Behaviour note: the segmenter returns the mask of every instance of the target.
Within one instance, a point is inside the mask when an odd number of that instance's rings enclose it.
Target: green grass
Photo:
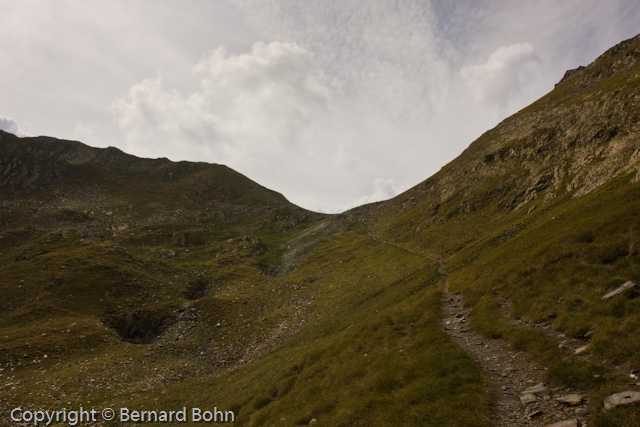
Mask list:
[[[624,295],[607,301],[600,299],[604,294],[628,280],[638,281],[640,277],[640,261],[636,248],[640,205],[633,202],[640,199],[640,187],[622,184],[625,179],[621,178],[603,187],[594,193],[576,200],[562,202],[533,218],[525,230],[491,250],[484,250],[471,265],[464,265],[467,254],[462,253],[457,256],[459,270],[454,274],[452,283],[472,294],[489,294],[494,288],[512,301],[514,313],[536,323],[554,315],[553,326],[573,337],[579,337],[588,330],[595,329],[593,350],[614,362],[636,366],[640,363],[638,343],[628,339],[640,325],[640,316],[637,315],[640,301]]]
[[[435,262],[351,231],[319,240],[285,277],[264,276],[250,249],[242,249],[247,239],[229,238],[216,246],[223,259],[206,256],[210,249],[193,247],[168,259],[157,259],[143,248],[80,239],[72,233],[48,235],[17,250],[25,259],[2,267],[6,278],[24,277],[24,270],[34,271],[28,289],[18,288],[5,304],[12,317],[1,331],[4,362],[13,367],[12,380],[21,381],[21,392],[12,391],[10,401],[55,408],[83,404],[178,409],[186,405],[206,408],[212,405],[236,412],[236,425],[298,425],[316,417],[319,425],[413,425],[417,424],[456,425],[489,425],[482,378],[473,362],[438,326],[440,275]],[[108,315],[153,310],[176,321],[177,310],[188,306],[197,311],[197,324],[178,342],[135,344],[123,341],[109,328]],[[279,254],[280,248],[304,231],[297,228],[286,237],[263,235],[260,239],[267,251]],[[190,299],[187,291],[199,280],[207,280],[206,292],[199,298]],[[59,272],[61,280],[48,289],[52,271]],[[33,394],[35,369],[43,392]],[[111,306],[105,293],[118,296]],[[46,327],[38,314],[47,312]]]
[[[452,289],[463,291],[468,306],[472,308],[471,326],[485,337],[506,339],[516,347],[527,352],[547,369],[548,378],[553,383],[592,392],[592,422],[596,425],[632,425],[638,416],[637,408],[603,412],[601,402],[606,393],[621,391],[630,387],[624,383],[625,374],[640,364],[640,342],[633,338],[640,327],[640,301],[630,293],[605,301],[600,297],[629,279],[638,282],[640,278],[640,261],[637,250],[640,204],[640,186],[628,183],[629,178],[624,176],[602,187],[595,192],[577,199],[560,199],[554,204],[529,216],[520,231],[506,239],[496,239],[490,236],[466,248],[450,259]],[[587,331],[594,330],[589,350],[607,360],[609,364],[622,366],[621,371],[574,358],[558,348],[558,343],[541,332],[509,323],[502,317],[495,298],[496,293],[505,296],[512,302],[513,315],[534,322],[551,322],[553,327],[571,337],[580,338]]]
[[[389,252],[396,255],[388,260],[405,264],[402,270],[388,271],[388,277],[379,277],[375,281],[388,280],[362,295],[362,288],[345,289],[355,278],[350,275],[363,269],[337,267],[331,278],[321,279],[316,282],[326,300],[318,301],[318,313],[312,322],[286,345],[255,364],[212,379],[190,381],[170,389],[175,403],[201,404],[192,391],[198,390],[219,406],[231,408],[236,412],[238,425],[302,425],[316,417],[319,425],[489,425],[481,375],[471,360],[438,326],[440,292],[436,285],[440,277],[434,264],[422,268],[423,259],[388,246],[369,242],[370,250]],[[354,243],[342,236],[328,242],[311,255],[307,265],[315,265],[329,253],[360,255],[349,261],[367,265],[366,251],[353,248],[368,244],[366,239]],[[334,299],[332,288],[339,287],[350,297]],[[305,274],[304,265],[294,274]],[[417,264],[420,274],[412,273]]]
[[[638,65],[583,87],[577,73],[560,84],[556,90],[486,133],[433,177],[388,202],[362,207],[337,217],[311,213],[288,203],[282,195],[266,189],[224,166],[137,159],[110,149],[89,164],[69,164],[59,159],[73,143],[56,144],[43,138],[5,142],[14,149],[31,144],[38,149],[21,151],[20,162],[47,171],[32,188],[0,188],[3,210],[0,225],[0,273],[3,297],[0,301],[1,412],[12,406],[56,408],[93,405],[127,406],[138,409],[179,409],[185,406],[235,411],[237,426],[306,425],[315,418],[318,425],[399,425],[482,426],[491,424],[483,380],[474,362],[438,326],[442,280],[437,263],[419,253],[446,260],[452,290],[461,291],[472,314],[470,326],[488,339],[505,339],[546,367],[549,382],[587,391],[591,404],[589,425],[638,425],[640,407],[602,411],[603,397],[630,387],[624,374],[640,365],[640,299],[632,292],[604,301],[601,296],[628,280],[640,283],[640,184],[633,181],[636,164],[587,195],[577,197],[572,181],[596,179],[581,172],[622,167],[606,155],[615,146],[629,159],[636,148],[631,138],[637,122]],[[495,296],[508,297],[516,317],[550,326],[575,339],[594,329],[589,350],[605,360],[604,366],[570,357],[546,334],[513,324],[502,317]],[[627,51],[594,65],[591,71],[606,73]],[[592,150],[578,169],[566,151]],[[140,337],[123,334],[146,327],[151,334]]]

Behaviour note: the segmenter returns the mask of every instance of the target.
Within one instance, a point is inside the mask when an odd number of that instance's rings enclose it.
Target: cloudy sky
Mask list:
[[[78,140],[94,146],[115,146],[134,155],[226,164],[265,186],[282,193],[292,202],[315,211],[338,212],[353,206],[392,197],[434,174],[482,133],[551,90],[567,69],[590,63],[605,50],[639,32],[640,4],[635,0],[533,0],[529,1],[427,0],[228,0],[0,0],[0,128],[23,136],[42,135]]]

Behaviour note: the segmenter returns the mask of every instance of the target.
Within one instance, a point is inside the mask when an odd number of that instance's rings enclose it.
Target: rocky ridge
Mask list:
[[[636,90],[640,83],[640,36],[636,36],[611,49],[588,66],[568,72],[554,90],[530,106],[508,118],[473,142],[459,157],[444,167],[435,175],[408,191],[389,201],[354,209],[352,215],[367,218],[390,218],[398,215],[413,219],[400,226],[408,227],[406,234],[415,234],[415,240],[419,240],[424,231],[433,224],[443,224],[455,217],[481,211],[497,203],[499,210],[505,213],[524,209],[527,213],[544,206],[559,196],[580,197],[619,177],[633,183],[640,179],[640,143],[636,136],[640,130],[640,93]]]

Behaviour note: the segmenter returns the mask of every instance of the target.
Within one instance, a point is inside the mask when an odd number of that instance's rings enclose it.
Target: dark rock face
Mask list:
[[[44,186],[48,186],[57,181],[64,179],[70,172],[72,165],[79,165],[87,163],[94,159],[99,153],[100,149],[89,147],[81,143],[72,141],[64,141],[48,137],[20,138],[0,130],[0,189],[6,189],[13,192],[27,192]]]

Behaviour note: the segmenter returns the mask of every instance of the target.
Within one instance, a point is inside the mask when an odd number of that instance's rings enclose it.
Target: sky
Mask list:
[[[390,198],[425,180],[457,156],[484,132],[553,89],[566,70],[589,64],[604,51],[639,32],[640,4],[637,0],[339,0],[0,0],[0,128],[24,137],[42,135],[81,141],[96,147],[114,146],[137,156],[225,164],[262,185],[279,192],[295,204],[314,211],[336,213],[359,205]]]

